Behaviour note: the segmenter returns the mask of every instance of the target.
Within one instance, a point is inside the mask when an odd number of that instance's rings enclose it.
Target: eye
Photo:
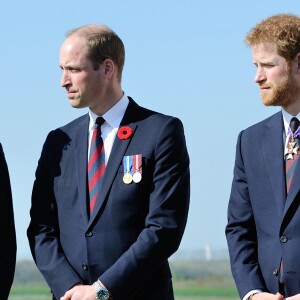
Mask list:
[[[77,73],[81,71],[81,69],[77,68],[71,68],[70,67],[69,72],[73,73]]]
[[[270,68],[271,68],[275,66],[273,63],[265,63],[261,65],[263,66],[261,67]]]

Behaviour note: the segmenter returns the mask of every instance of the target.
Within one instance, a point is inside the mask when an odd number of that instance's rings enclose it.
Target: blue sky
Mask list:
[[[85,109],[77,110],[70,107],[64,91],[60,86],[59,51],[65,32],[74,27],[94,23],[102,23],[114,29],[124,42],[126,50],[126,59],[122,82],[123,90],[141,105],[179,118],[183,121],[191,163],[191,207],[187,227],[181,246],[181,250],[193,250],[203,248],[206,243],[213,248],[226,248],[224,233],[227,205],[232,177],[236,139],[239,131],[275,112],[279,108],[266,108],[262,106],[257,87],[253,82],[255,68],[252,63],[251,50],[244,45],[244,36],[251,27],[264,18],[277,13],[300,13],[300,4],[298,0],[271,0],[231,1],[215,0],[205,1],[197,0],[173,1],[167,0],[89,1],[70,0],[55,2],[42,0],[10,1],[2,3],[0,13],[1,53],[0,59],[1,73],[1,90],[0,139],[5,152],[11,177],[18,243],[18,259],[31,258],[26,235],[28,224],[31,192],[35,171],[43,143],[48,132],[85,113]]]

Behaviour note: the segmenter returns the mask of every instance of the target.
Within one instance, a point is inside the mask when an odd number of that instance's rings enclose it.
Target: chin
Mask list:
[[[269,96],[267,97],[266,95],[262,95],[262,101],[265,106],[281,106],[285,103],[279,99],[275,97]]]
[[[277,106],[276,101],[275,101],[272,99],[266,99],[262,98],[262,101],[265,106]]]
[[[69,101],[71,106],[74,108],[81,108],[80,102],[77,101],[73,99],[68,99],[71,101]]]

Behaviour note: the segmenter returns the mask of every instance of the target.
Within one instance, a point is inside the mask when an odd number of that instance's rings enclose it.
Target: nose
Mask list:
[[[67,71],[65,70],[63,70],[60,84],[61,84],[62,87],[66,87],[69,83],[70,85],[71,80],[70,82],[70,78]]]
[[[264,72],[263,68],[259,67],[258,66],[256,73],[254,77],[254,81],[257,83],[261,82],[266,80],[265,72]]]

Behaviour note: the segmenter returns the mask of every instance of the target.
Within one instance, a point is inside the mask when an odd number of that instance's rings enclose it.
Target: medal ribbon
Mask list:
[[[124,156],[123,161],[124,174],[129,173],[131,174],[132,172],[131,173],[133,162],[132,156]]]
[[[288,129],[288,133],[289,137],[294,139],[298,137],[299,135],[300,137],[300,127],[298,127],[298,129],[293,133],[290,127]]]
[[[142,173],[141,166],[142,168],[141,161],[141,154],[136,154],[138,155],[133,155],[133,162],[134,172],[137,172],[141,174]]]

